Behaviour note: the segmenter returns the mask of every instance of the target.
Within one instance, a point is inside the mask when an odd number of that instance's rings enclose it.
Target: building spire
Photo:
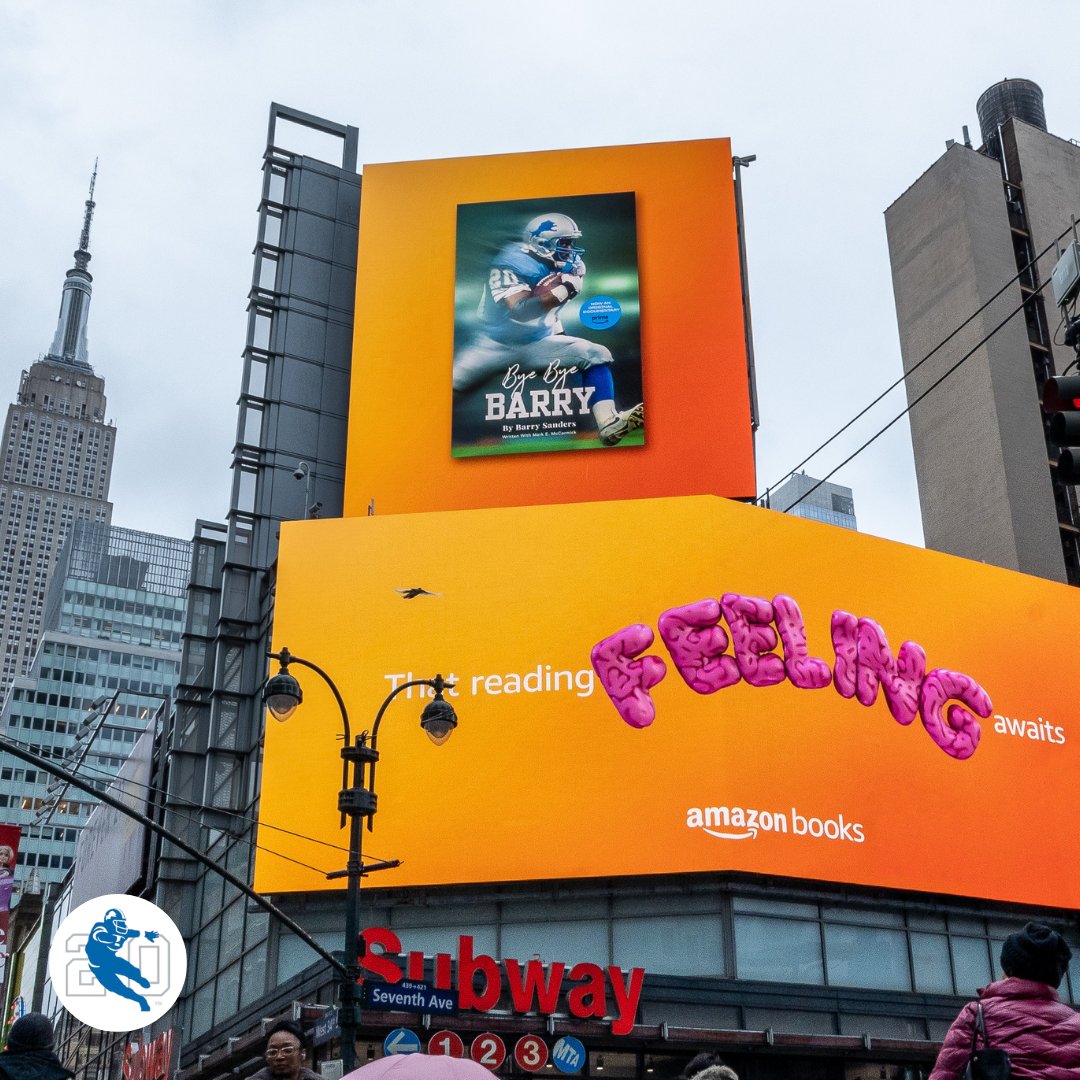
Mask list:
[[[63,286],[60,312],[56,331],[47,359],[87,370],[92,370],[89,364],[86,329],[89,305],[92,291],[92,277],[87,269],[91,256],[89,250],[90,228],[96,203],[93,198],[99,161],[95,160],[78,248],[74,254],[75,266],[67,272]]]
[[[90,230],[95,204],[93,197],[98,167],[98,160],[96,157],[90,184],[88,199],[86,200],[83,226],[79,241],[79,248],[74,254],[76,262],[76,268],[84,270],[91,257],[89,251],[89,242]]]

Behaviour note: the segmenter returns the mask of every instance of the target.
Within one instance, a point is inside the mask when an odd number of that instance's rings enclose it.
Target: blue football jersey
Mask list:
[[[501,249],[491,263],[489,275],[478,310],[478,315],[485,332],[495,340],[505,344],[522,344],[540,340],[555,333],[563,332],[558,315],[561,305],[529,321],[520,322],[513,319],[505,301],[516,295],[527,297],[542,279],[556,272],[554,261],[539,257],[523,244],[509,244]],[[571,271],[582,277],[585,272],[585,265],[578,257]]]

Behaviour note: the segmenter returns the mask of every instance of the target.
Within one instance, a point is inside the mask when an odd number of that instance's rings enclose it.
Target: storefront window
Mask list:
[[[640,965],[649,973],[721,977],[724,973],[722,927],[719,915],[670,916],[615,919],[613,925],[614,963],[625,969]]]
[[[551,923],[504,923],[502,928],[501,949],[503,957],[513,957],[524,961],[537,954],[544,962],[561,961],[566,963],[589,962],[605,966],[609,963],[608,924],[600,919]]]
[[[298,974],[311,964],[316,958],[310,947],[292,934],[281,936],[278,954],[277,983],[282,983]],[[341,935],[340,931],[332,933],[328,932],[318,933],[312,935],[321,946],[329,952],[341,948]]]
[[[907,925],[916,930],[940,930],[943,934],[945,931],[945,916],[930,912],[907,912]]]
[[[901,931],[873,927],[827,924],[825,928],[826,956],[829,986],[846,986],[905,991],[912,989],[905,934]]]
[[[992,981],[988,944],[984,938],[964,938],[954,937],[950,941],[955,972],[956,994],[964,996],[973,995],[977,989],[986,985]]]
[[[1063,997],[1067,996],[1075,1003],[1080,1002],[1080,947],[1074,942],[1069,943],[1074,952],[1068,968],[1067,981],[1062,983],[1061,992]]]
[[[735,915],[736,972],[739,978],[744,979],[793,983],[824,984],[824,978],[819,923],[806,922],[746,915]]]
[[[212,976],[218,969],[217,952],[220,933],[220,920],[216,920],[203,930],[198,939],[198,945],[196,971],[196,984],[201,983]]]
[[[601,1078],[636,1078],[638,1074],[638,1061],[636,1053],[610,1052],[590,1052],[588,1063],[588,1075]]]
[[[818,908],[816,904],[787,901],[771,900],[764,898],[735,896],[732,901],[734,912],[750,912],[812,918],[818,918]]]
[[[214,983],[210,983],[194,994],[191,1027],[191,1038],[196,1038],[210,1028],[213,1017]]]
[[[219,977],[217,987],[216,1015],[231,1015],[236,1012],[238,999],[241,967],[240,963],[236,963],[223,971]]]
[[[267,946],[265,941],[243,957],[242,965],[240,1007],[243,1008],[261,997],[266,991],[266,962]]]
[[[493,956],[497,955],[495,947],[496,935],[494,927],[464,927],[452,925],[450,926],[415,926],[404,929],[395,928],[402,942],[402,948],[405,953],[416,951],[431,957],[442,952],[454,956],[458,954],[459,935],[464,934],[473,936],[473,956],[482,953]]]
[[[219,963],[223,965],[238,957],[242,949],[243,939],[244,899],[240,898],[233,903],[223,912],[222,921],[221,946]]]
[[[915,988],[918,992],[948,994],[953,993],[953,986],[949,956],[948,939],[944,934],[935,934],[912,932],[910,936],[914,968]]]
[[[822,908],[822,916],[826,922],[858,923],[873,926],[903,928],[904,924],[902,912],[867,910],[834,906],[827,906]]]

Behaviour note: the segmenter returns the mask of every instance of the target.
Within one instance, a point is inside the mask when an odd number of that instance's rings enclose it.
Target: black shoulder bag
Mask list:
[[[973,1034],[971,1051],[964,1075],[965,1080],[1012,1080],[1011,1062],[1008,1053],[1003,1049],[990,1046],[986,1031],[981,1002],[977,1006],[976,1022]],[[977,1047],[980,1034],[982,1038],[983,1048]]]

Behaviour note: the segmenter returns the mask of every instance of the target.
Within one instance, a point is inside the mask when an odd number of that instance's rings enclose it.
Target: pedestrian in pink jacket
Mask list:
[[[1021,1080],[1080,1080],[1080,1014],[1061,1001],[1057,992],[1072,954],[1062,936],[1044,924],[1029,922],[1021,932],[1008,936],[1002,947],[1000,958],[1005,977],[978,991],[989,1045],[1008,1051],[1014,1079]],[[948,1031],[929,1080],[956,1080],[963,1077],[971,1051],[976,1020],[977,1002],[966,1003]]]

